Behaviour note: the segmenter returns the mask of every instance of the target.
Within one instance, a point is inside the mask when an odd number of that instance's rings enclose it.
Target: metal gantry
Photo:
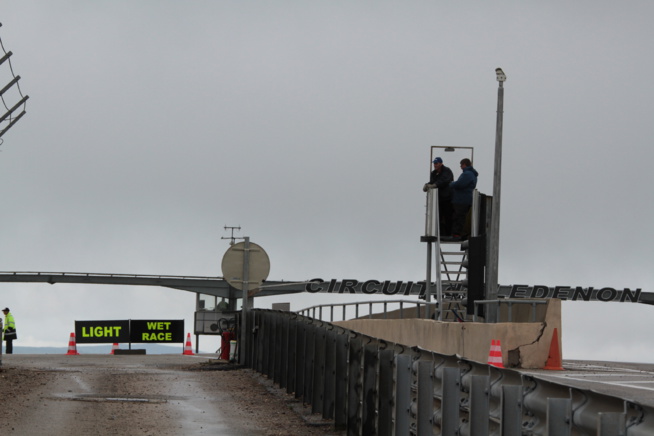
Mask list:
[[[26,114],[26,103],[29,97],[23,94],[19,84],[20,76],[15,74],[11,62],[12,52],[5,49],[1,39],[0,40],[0,50],[2,51],[0,59],[0,72],[5,79],[0,78],[1,81],[7,80],[7,84],[1,83],[5,85],[0,90],[0,100],[6,111],[0,115],[0,142],[3,135],[17,122]]]

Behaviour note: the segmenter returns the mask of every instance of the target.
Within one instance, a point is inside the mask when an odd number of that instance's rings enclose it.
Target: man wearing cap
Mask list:
[[[452,211],[450,183],[453,181],[453,174],[451,170],[443,164],[442,158],[436,157],[433,161],[434,170],[430,173],[430,181],[424,185],[423,190],[425,193],[430,189],[438,188],[438,193],[440,232],[440,236],[448,236],[451,234],[453,211]]]
[[[6,343],[6,354],[13,354],[13,340],[17,339],[17,336],[15,326],[15,321],[13,316],[10,312],[9,308],[5,308],[1,311],[5,314],[5,319],[3,333],[3,338]]]

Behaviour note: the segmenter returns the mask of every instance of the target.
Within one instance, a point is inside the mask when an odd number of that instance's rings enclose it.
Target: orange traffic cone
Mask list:
[[[183,355],[194,355],[193,350],[192,352],[191,337],[190,332],[189,334],[188,332],[186,341],[183,352]]]
[[[68,350],[66,354],[67,355],[79,355],[76,348],[76,344],[75,333],[71,332],[69,340]]]
[[[504,368],[502,357],[502,353],[501,349],[500,340],[492,340],[487,364],[501,368]]]
[[[556,328],[553,331],[548,358],[548,359],[543,369],[550,370],[565,370],[562,366],[562,361],[559,344],[558,336],[558,332]]]
[[[110,354],[114,355],[115,350],[119,349],[119,347],[118,343],[113,343],[112,349]]]

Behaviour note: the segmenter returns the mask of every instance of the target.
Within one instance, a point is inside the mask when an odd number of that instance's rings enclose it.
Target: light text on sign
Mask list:
[[[120,326],[96,326],[94,327],[82,327],[82,337],[91,337],[89,338],[98,337],[111,337],[109,338],[119,337],[122,327]]]

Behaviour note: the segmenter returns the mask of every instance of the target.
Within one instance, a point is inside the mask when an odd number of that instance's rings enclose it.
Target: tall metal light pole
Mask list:
[[[493,191],[489,253],[489,268],[487,277],[486,292],[486,299],[492,300],[497,298],[498,280],[499,246],[500,220],[501,175],[502,149],[503,111],[503,107],[504,91],[503,84],[506,80],[506,76],[501,68],[496,68],[496,77],[499,84],[498,91],[496,131],[495,152],[494,168]]]

